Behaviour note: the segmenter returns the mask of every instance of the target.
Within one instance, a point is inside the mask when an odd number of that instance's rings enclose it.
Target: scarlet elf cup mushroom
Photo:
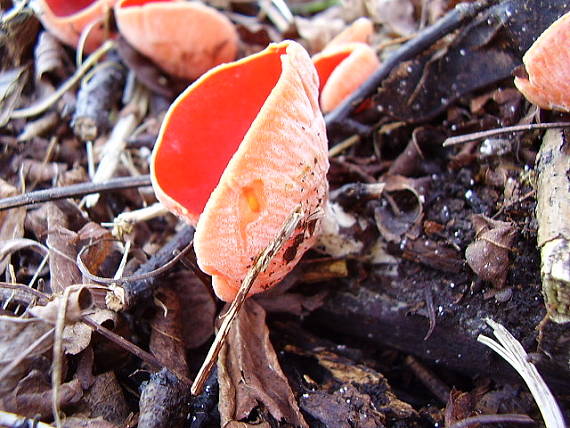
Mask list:
[[[514,83],[521,93],[531,102],[542,108],[551,110],[570,111],[570,52],[567,48],[570,42],[570,13],[566,13],[542,33],[525,54],[523,59],[526,75],[515,77]]]
[[[82,32],[90,25],[94,25],[90,31],[85,44],[85,50],[88,52],[95,50],[104,40],[106,36],[106,31],[103,19],[105,15],[115,4],[116,0],[77,0],[73,1],[67,0],[38,0],[39,12],[38,17],[46,29],[65,44],[77,48]]]
[[[115,10],[117,25],[122,36],[137,50],[154,61],[161,68],[172,75],[186,79],[193,80],[211,68],[222,63],[232,61],[236,58],[238,47],[238,35],[232,23],[221,13],[215,9],[197,1],[163,0],[123,0],[116,3]]]
[[[380,63],[374,50],[367,43],[373,32],[372,22],[366,18],[360,18],[338,35],[319,53],[312,57],[319,76],[320,84],[320,104],[323,111],[328,112],[335,108],[365,81],[378,67]]]
[[[267,269],[257,277],[250,294],[261,292],[280,281],[295,265],[303,254],[315,241],[328,197],[327,171],[329,166],[325,125],[318,103],[318,77],[313,64],[304,48],[292,40],[271,45],[263,51],[232,63],[221,65],[207,72],[182,93],[170,108],[165,118],[152,156],[151,175],[157,198],[170,210],[192,224],[197,224],[194,244],[199,268],[212,276],[214,290],[222,300],[229,301],[234,298],[243,279],[259,254],[275,237],[290,214],[300,205],[303,217],[296,231],[272,260]]]

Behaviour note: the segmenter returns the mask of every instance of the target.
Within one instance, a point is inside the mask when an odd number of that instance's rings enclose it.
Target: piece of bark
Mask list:
[[[546,131],[537,160],[538,179],[537,184],[537,204],[536,215],[539,226],[538,231],[538,244],[541,250],[542,264],[541,268],[542,284],[549,316],[553,321],[561,323],[570,322],[570,175],[570,144],[568,131],[554,130]]]
[[[26,209],[22,207],[11,211],[4,211],[0,212],[0,242],[24,237],[24,223],[26,216]],[[12,186],[8,183],[0,179],[0,198],[14,196],[18,193],[16,188]],[[8,257],[4,259],[0,259],[0,272],[4,272],[10,260]]]
[[[107,131],[110,126],[109,114],[115,107],[121,95],[121,88],[124,84],[126,73],[125,68],[120,61],[116,53],[110,51],[109,55],[114,62],[97,70],[86,84],[81,87],[78,93],[75,113],[72,120],[72,124],[73,130],[76,136],[85,141],[92,141]]]
[[[310,315],[310,321],[328,330],[330,334],[338,333],[384,347],[389,346],[418,357],[425,361],[458,371],[467,375],[490,376],[509,381],[519,381],[515,372],[500,361],[487,349],[476,341],[478,334],[486,332],[485,317],[496,319],[508,325],[527,349],[536,349],[536,327],[544,317],[544,309],[540,304],[540,286],[536,283],[529,282],[514,292],[510,300],[502,305],[486,299],[482,295],[469,292],[470,282],[466,276],[461,283],[455,283],[462,277],[455,274],[438,272],[432,282],[433,295],[437,324],[428,339],[423,339],[430,325],[424,309],[420,309],[425,298],[422,285],[428,273],[417,269],[410,262],[399,265],[399,273],[392,275],[375,272],[374,279],[365,281],[355,289],[341,289],[331,294],[325,305]],[[545,374],[550,386],[567,389],[570,385],[570,368],[558,368],[557,377]],[[552,349],[552,358],[567,358],[568,352],[566,348]]]
[[[139,428],[183,427],[188,410],[188,402],[190,398],[190,386],[183,383],[173,374],[166,369],[162,369],[161,371],[153,374],[148,382],[144,385],[139,402],[140,410],[140,414],[138,424]]]

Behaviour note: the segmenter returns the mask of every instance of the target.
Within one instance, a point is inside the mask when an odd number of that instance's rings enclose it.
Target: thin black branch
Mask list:
[[[185,226],[173,236],[169,242],[165,245],[146,262],[137,269],[134,274],[135,276],[147,274],[165,265],[172,260],[175,255],[182,252],[189,246],[193,239],[194,235],[194,228],[190,226]],[[128,309],[141,299],[149,299],[152,295],[155,285],[156,276],[153,276],[139,280],[124,283],[121,286],[125,294],[124,296],[123,309]]]
[[[17,207],[45,202],[54,200],[85,196],[89,194],[110,192],[118,190],[150,186],[151,182],[149,174],[140,176],[124,177],[111,179],[105,182],[99,183],[84,183],[36,191],[12,197],[6,198],[0,200],[0,211]]]
[[[403,45],[388,58],[364,83],[335,109],[326,115],[325,119],[329,133],[335,126],[343,124],[355,107],[360,105],[362,101],[374,94],[382,82],[397,65],[404,61],[410,60],[432,45],[438,40],[460,27],[466,21],[496,2],[492,0],[483,0],[470,3],[461,3],[432,26],[426,28],[420,32],[411,40]]]

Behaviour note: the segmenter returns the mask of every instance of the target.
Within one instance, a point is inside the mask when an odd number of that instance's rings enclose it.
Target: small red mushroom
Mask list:
[[[250,294],[261,292],[280,281],[295,265],[303,254],[315,241],[328,195],[327,171],[329,167],[324,119],[318,105],[318,77],[312,62],[304,48],[291,40],[271,45],[263,51],[234,62],[213,68],[191,85],[172,105],[166,115],[152,156],[151,175],[157,197],[166,207],[193,225],[197,223],[194,243],[198,264],[202,270],[212,276],[214,290],[222,300],[229,301],[234,298],[243,279],[259,254],[271,243],[287,218],[300,205],[304,216],[295,232],[253,284]]]
[[[313,56],[313,60],[319,76],[320,84],[320,104],[323,112],[329,112],[335,108],[356,89],[379,67],[380,63],[374,49],[367,44],[373,33],[373,24],[368,18],[360,18],[329,42],[323,51]]]
[[[40,9],[38,17],[46,29],[64,43],[68,45],[76,48],[83,31],[89,25],[94,24],[94,28],[90,32],[85,45],[85,51],[90,52],[94,50],[105,40],[106,34],[104,23],[100,22],[105,15],[115,4],[116,0],[77,0],[73,1],[65,0],[38,0],[38,4]]]
[[[211,68],[222,63],[232,61],[236,58],[238,47],[238,35],[231,21],[215,9],[196,1],[162,0],[120,0],[115,7],[115,15],[120,33],[134,48],[151,59],[163,70],[177,77],[192,80],[198,77]]]
[[[539,36],[523,57],[523,61],[526,72],[525,76],[515,77],[514,82],[519,91],[531,102],[542,108],[551,110],[570,111],[570,52],[568,48],[570,41],[570,13],[567,13],[556,21]]]

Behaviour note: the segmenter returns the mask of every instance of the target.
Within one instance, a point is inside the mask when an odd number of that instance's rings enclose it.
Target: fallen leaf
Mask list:
[[[247,417],[256,406],[264,405],[275,419],[295,426],[308,427],[300,411],[297,403],[285,376],[282,371],[274,350],[269,340],[269,332],[265,322],[265,312],[262,307],[250,298],[245,303],[228,336],[227,341],[218,358],[218,376],[220,387],[220,397],[224,397],[219,404],[222,426],[239,421]]]
[[[173,286],[177,293],[181,308],[181,320],[183,341],[186,348],[192,349],[200,347],[210,339],[214,333],[214,324],[217,310],[215,301],[210,289],[198,278],[192,272],[184,271],[180,271],[168,277],[168,283]]]
[[[509,266],[509,255],[516,231],[511,223],[491,219],[483,215],[478,214],[471,217],[476,234],[476,239],[467,248],[465,254],[466,261],[476,274],[483,280],[491,282],[497,288],[502,288],[505,283]]]
[[[10,322],[6,320],[0,320],[0,369],[2,369],[15,360],[43,335],[47,333],[52,327],[42,322],[22,323]],[[4,378],[0,379],[0,397],[5,397],[14,390],[18,383],[30,370],[36,358],[41,358],[42,354],[51,348],[52,341],[48,338],[42,342],[18,365],[9,372]],[[2,403],[4,398],[0,398],[0,407],[5,407]]]
[[[50,284],[51,290],[53,294],[62,293],[65,288],[71,285],[81,283],[82,276],[76,264],[77,249],[78,237],[77,233],[72,231],[67,228],[68,224],[67,219],[63,212],[54,204],[50,202],[48,212],[48,234],[46,242],[49,250]]]
[[[48,377],[50,373],[36,370],[32,370],[25,378],[21,380],[13,392],[15,398],[16,408],[11,411],[30,417],[35,417],[46,418],[52,415],[52,388]],[[59,388],[59,407],[64,408],[79,401],[83,394],[80,383],[76,378],[71,381],[61,384]]]
[[[155,313],[150,323],[151,329],[150,342],[149,347],[152,354],[159,360],[162,365],[170,368],[178,374],[188,375],[188,364],[186,360],[185,347],[184,341],[182,335],[182,321],[183,319],[181,302],[176,292],[172,288],[162,287],[157,290],[154,297],[162,304],[156,307]]]
[[[106,372],[96,376],[93,384],[84,394],[80,404],[80,411],[84,410],[90,419],[101,418],[108,423],[114,424],[121,427],[130,412],[120,385],[114,373],[115,372]]]
[[[0,211],[0,242],[5,241],[11,241],[24,236],[24,222],[26,215],[26,207],[22,207],[10,210]],[[18,195],[17,189],[5,181],[0,179],[0,198],[5,198]],[[0,253],[0,272],[4,272],[9,262],[9,258],[5,258],[5,249],[1,248]]]

